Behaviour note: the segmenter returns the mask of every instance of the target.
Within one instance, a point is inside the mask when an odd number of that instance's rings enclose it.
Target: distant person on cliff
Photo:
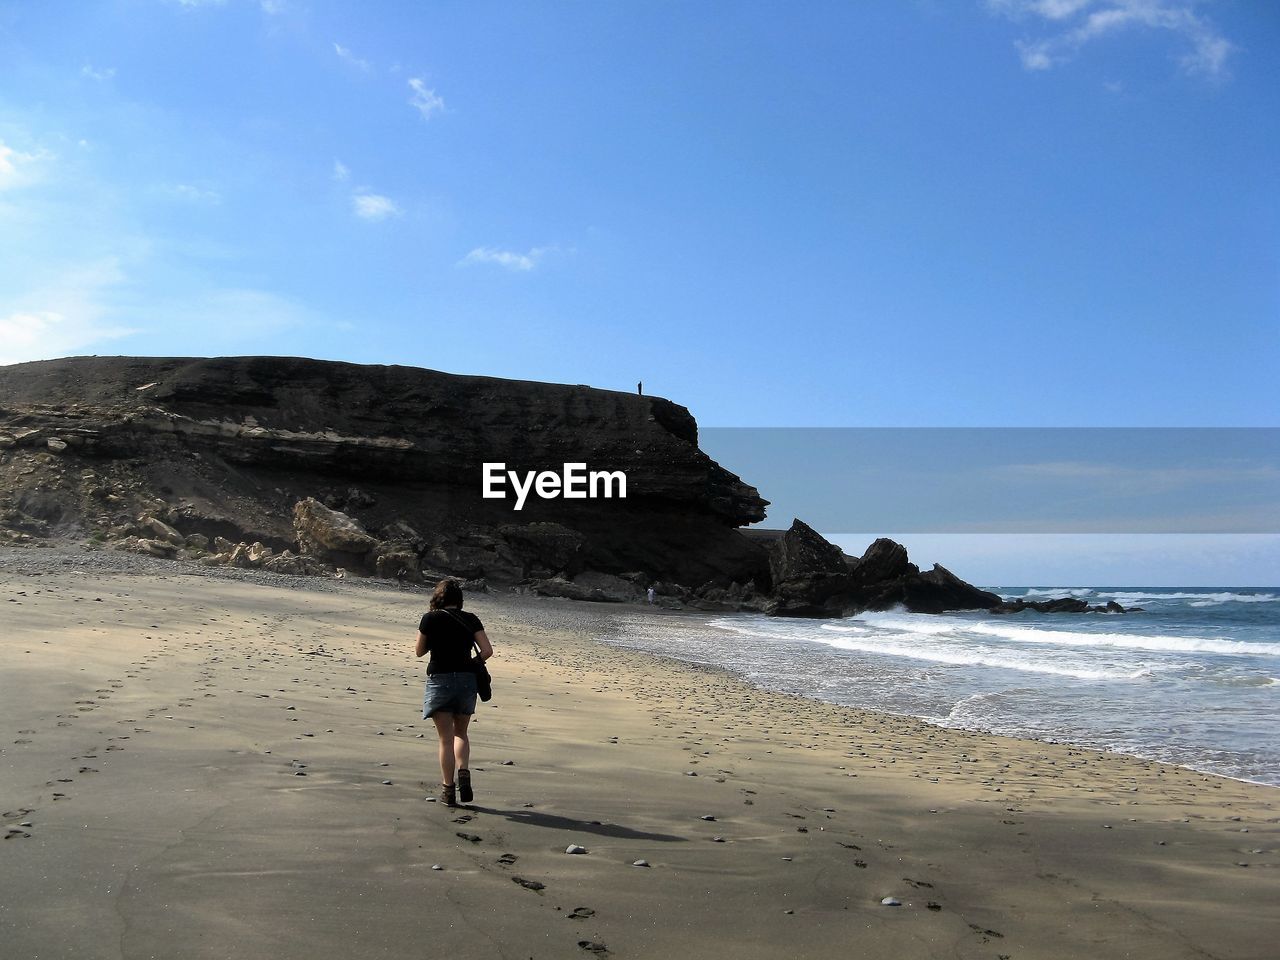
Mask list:
[[[417,658],[430,653],[424,697],[423,718],[433,719],[439,739],[439,761],[442,775],[440,801],[453,808],[459,800],[468,804],[474,799],[469,765],[470,745],[468,728],[477,704],[477,681],[471,665],[472,649],[477,648],[485,661],[494,654],[479,617],[462,610],[463,596],[458,581],[447,579],[438,583],[429,604],[429,610],[420,621],[415,650]]]
[[[641,380],[637,385],[637,389],[638,395],[643,395],[643,384]]]

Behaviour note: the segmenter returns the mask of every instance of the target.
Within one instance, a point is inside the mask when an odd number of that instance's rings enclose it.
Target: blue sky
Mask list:
[[[836,3],[332,3],[313,0],[103,0],[64,4],[0,2],[0,363],[75,354],[289,354],[630,389],[637,383],[689,406],[704,426],[1272,426],[1280,369],[1280,6],[1227,0],[979,0]]]

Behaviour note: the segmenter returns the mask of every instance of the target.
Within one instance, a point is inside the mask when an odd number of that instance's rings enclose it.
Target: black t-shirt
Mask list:
[[[466,611],[451,608],[428,611],[421,619],[419,631],[427,637],[427,649],[430,654],[427,675],[452,672],[470,672],[474,635],[484,629],[478,617]]]

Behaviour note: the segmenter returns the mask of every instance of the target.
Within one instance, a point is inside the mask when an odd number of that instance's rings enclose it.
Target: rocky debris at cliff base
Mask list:
[[[328,507],[313,498],[309,497],[294,505],[293,522],[298,542],[303,552],[313,555],[336,554],[343,558],[354,556],[363,557],[371,551],[377,542],[358,521],[342,512]]]
[[[563,577],[557,577],[534,581],[529,587],[534,593],[541,596],[602,603],[618,603],[635,602],[640,599],[640,592],[633,583],[611,575],[586,571],[570,580]]]

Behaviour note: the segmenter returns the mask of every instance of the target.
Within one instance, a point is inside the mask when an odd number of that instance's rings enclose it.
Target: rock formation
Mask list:
[[[1125,607],[1114,600],[1108,600],[1106,604],[1097,604],[1091,605],[1085,600],[1074,596],[1036,601],[1030,601],[1023,598],[1004,600],[990,608],[989,612],[997,614],[1019,613],[1028,610],[1044,613],[1131,613],[1144,611],[1141,607]]]
[[[901,545],[882,538],[853,559],[798,519],[786,532],[738,529],[763,519],[768,501],[697,448],[697,424],[685,408],[662,398],[573,386],[452,375],[408,367],[366,366],[292,358],[92,358],[0,366],[0,539],[19,543],[60,536],[84,538],[157,556],[293,574],[369,575],[419,583],[455,575],[477,590],[492,582],[547,596],[606,602],[638,602],[652,585],[658,605],[709,610],[763,610],[775,615],[825,617],[902,605],[910,610],[991,609],[1003,601],[964,582],[940,566],[921,574]],[[577,463],[627,476],[627,498],[574,499],[530,497],[518,512],[512,500],[482,497],[484,463],[501,463],[520,474]]]
[[[231,546],[210,555],[250,565],[248,546],[260,542],[277,557],[288,548],[306,559],[294,565],[413,578],[444,573],[511,583],[599,572],[641,571],[647,579],[727,587],[735,580],[769,586],[768,556],[736,528],[762,519],[768,501],[697,448],[697,424],[685,408],[662,398],[573,386],[457,376],[414,368],[369,366],[291,358],[74,358],[0,367],[0,527],[10,539],[64,535],[96,538],[167,556],[211,554],[186,543],[186,536],[221,537]],[[504,462],[509,470],[558,470],[567,462],[626,474],[627,499],[529,499],[518,513],[512,501],[481,497],[482,463]]]
[[[915,612],[937,613],[946,610],[987,609],[1002,602],[1000,597],[967,584],[940,565],[923,574],[909,559],[904,546],[884,537],[873,542],[859,559],[847,556],[798,519],[787,532],[770,543],[771,569],[774,575],[773,596],[765,608],[772,615],[811,617],[844,617],[866,610],[882,610],[900,606]]]

